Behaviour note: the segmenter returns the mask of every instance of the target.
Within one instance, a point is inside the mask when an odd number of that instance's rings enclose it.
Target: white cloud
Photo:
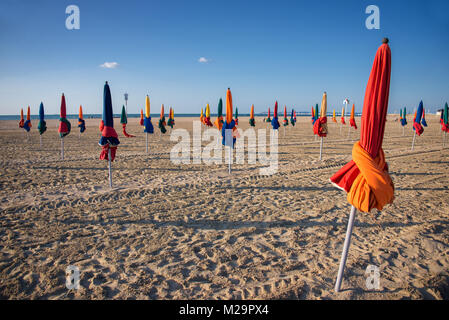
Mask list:
[[[100,67],[109,69],[113,69],[117,68],[119,64],[116,62],[106,62],[102,64],[101,63]]]
[[[210,60],[204,57],[200,57],[198,60],[199,63],[208,63]]]

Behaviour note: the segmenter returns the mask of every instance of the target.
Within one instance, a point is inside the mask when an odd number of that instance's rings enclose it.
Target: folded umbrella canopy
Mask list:
[[[345,125],[346,124],[345,121],[345,107],[342,108],[341,118],[340,120],[341,124]]]
[[[132,137],[136,137],[133,135],[129,134],[126,132],[127,118],[126,109],[124,105],[122,107],[120,123],[122,124],[122,128],[124,136],[129,138]]]
[[[24,121],[23,108],[21,108],[21,112],[20,117],[21,117],[19,123],[19,127],[22,128],[24,127]]]
[[[448,104],[446,101],[442,114],[441,112],[442,119],[441,123],[442,127],[442,131],[445,132],[449,132],[449,109]]]
[[[423,111],[421,120],[421,124],[425,127],[427,127],[427,124],[425,118],[425,110],[423,107]]]
[[[144,126],[144,130],[146,138],[146,152],[148,155],[148,134],[152,134],[154,133],[154,129],[152,123],[151,124],[150,107],[150,100],[148,95],[146,95],[145,110]]]
[[[144,124],[144,132],[148,134],[152,134],[154,133],[154,129],[152,123],[151,124],[150,107],[150,100],[148,95],[147,94],[146,99],[145,113]]]
[[[201,112],[200,119],[201,123],[204,124],[204,117],[203,108],[201,108]]]
[[[296,115],[296,111],[294,111],[294,122],[296,123],[297,122]]]
[[[85,124],[85,120],[83,118],[83,112],[81,104],[79,110],[78,126],[80,129],[80,133],[83,133],[85,130],[86,129]]]
[[[355,122],[355,107],[354,103],[351,110],[350,121],[350,126],[355,128],[356,130],[357,128],[357,126]]]
[[[159,121],[158,126],[162,134],[165,134],[167,130],[166,131],[165,125],[166,127],[165,114],[164,109],[164,105],[162,104],[161,108],[161,112]]]
[[[392,202],[393,198],[393,184],[389,176],[382,147],[388,104],[391,64],[391,51],[386,41],[377,51],[366,90],[363,109],[360,141],[355,143],[352,152],[353,160],[340,169],[336,174],[331,177],[330,181],[348,193],[348,201],[360,211],[367,212],[374,208],[381,210],[387,204]]]
[[[238,109],[236,106],[235,117],[235,122],[237,126],[238,124]]]
[[[407,125],[406,114],[406,107],[404,107],[404,108],[401,119],[401,124],[402,126],[406,126]]]
[[[251,108],[250,113],[250,117],[249,122],[250,126],[255,127],[254,109],[254,105],[252,105]]]
[[[311,112],[311,123],[314,124],[315,122],[315,111],[313,106],[312,105]]]
[[[28,132],[29,132],[32,126],[31,121],[30,110],[30,106],[28,106],[27,113],[27,117],[25,122],[24,123],[23,128]]]
[[[169,112],[169,118],[167,123],[168,127],[169,125],[172,129],[175,123],[174,118],[174,113],[172,107],[170,107]]]
[[[287,112],[286,106],[284,106],[284,115],[283,124],[284,128],[286,126],[288,126],[289,122],[288,123]]]
[[[230,89],[228,88],[226,96],[226,120],[223,124],[222,131],[222,138],[223,136],[222,143],[223,145],[227,145],[225,139],[226,129],[230,129],[232,130],[232,134],[233,140],[232,146],[234,146],[236,139],[237,136],[238,138],[237,128],[235,124],[235,120],[233,119],[232,110],[233,112],[232,101],[232,95]]]
[[[313,128],[314,134],[315,134],[321,137],[326,137],[327,133],[328,133],[327,120],[327,95],[325,91],[323,94],[321,106],[321,112],[319,117],[315,122]],[[316,107],[316,113],[318,108],[319,107]]]
[[[280,126],[278,119],[278,103],[276,100],[275,104],[273,118],[271,121],[271,123],[273,130],[278,130]]]
[[[110,90],[107,80],[104,87],[103,104],[103,114],[102,119],[100,125],[101,136],[99,144],[102,148],[100,156],[100,160],[107,160],[114,161],[116,153],[117,148],[120,143],[116,132],[113,125],[113,115],[112,102]]]
[[[314,121],[314,125],[315,123],[319,118],[320,114],[319,111],[319,107],[317,103],[315,107],[314,118],[315,118]]]
[[[337,123],[336,115],[335,110],[336,109],[333,109],[333,113],[332,120],[333,122]]]
[[[46,122],[44,119],[44,107],[42,101],[39,108],[39,119],[38,130],[40,135],[42,135],[46,130],[47,129]]]
[[[413,124],[413,129],[414,129],[416,134],[419,136],[423,133],[424,129],[422,125],[421,124],[421,120],[423,112],[423,103],[421,100],[420,103],[416,112]]]
[[[237,128],[233,119],[232,97],[231,92],[229,87],[226,96],[226,120],[223,124],[222,131],[222,144],[229,147],[229,173],[231,173],[232,153],[231,149],[234,148],[235,143],[238,136]],[[226,134],[226,130],[231,130],[230,133]],[[232,144],[231,141],[231,136],[232,138]]]
[[[140,118],[140,122],[139,123],[142,127],[144,124],[144,122],[143,109],[141,109]]]
[[[214,125],[211,123],[210,116],[210,108],[208,103],[206,106],[206,110],[204,120],[205,125],[209,127],[211,127]]]
[[[223,108],[222,103],[222,99],[221,97],[218,104],[218,108],[217,117],[214,123],[214,125],[218,128],[216,129],[222,130],[223,122],[223,115],[222,110]]]
[[[360,141],[355,143],[352,152],[352,160],[338,171],[335,175],[330,178],[331,182],[347,192],[347,200],[352,206],[342,255],[335,290],[339,292],[345,263],[349,246],[356,209],[363,212],[369,212],[374,208],[380,211],[387,204],[392,202],[394,198],[394,185],[388,173],[388,167],[385,160],[385,155],[382,149],[382,144],[388,107],[391,66],[391,53],[388,43],[388,39],[384,39],[376,54],[366,89],[362,114]]]
[[[295,118],[295,113],[293,109],[292,108],[290,121],[293,127],[294,126],[295,126],[296,119]]]
[[[71,125],[69,121],[67,120],[66,115],[66,103],[64,94],[62,94],[60,112],[59,126],[58,131],[61,138],[63,138],[69,134],[71,130]]]
[[[267,117],[266,122],[271,123],[272,119],[271,121],[270,108],[268,108],[268,113]]]

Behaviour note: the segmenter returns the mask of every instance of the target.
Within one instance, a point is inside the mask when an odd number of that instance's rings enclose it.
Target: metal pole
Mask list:
[[[405,127],[403,125],[402,129],[403,127],[403,136],[405,136]]]
[[[320,153],[319,158],[320,162],[322,160],[322,156],[323,142],[323,137],[321,137],[320,148]]]
[[[146,152],[148,155],[148,131],[146,134]]]
[[[42,135],[40,135],[40,146],[42,149]],[[444,147],[444,146],[443,145],[443,147]]]
[[[416,130],[414,133],[412,144],[411,150],[413,151],[414,149],[415,140],[416,136]]]
[[[109,184],[112,189],[112,174],[111,169],[112,171],[111,166],[111,148],[109,145],[108,152],[108,161],[109,169],[108,167],[109,171]]]
[[[339,292],[341,287],[341,283],[344,271],[346,261],[351,239],[352,231],[355,217],[356,207],[352,206],[349,219],[346,235],[342,253],[336,282],[335,287],[335,292]]]
[[[233,147],[229,146],[229,174],[231,174],[231,170],[232,154],[232,148]]]
[[[443,150],[444,148],[444,147],[446,143],[446,136],[447,132],[445,131],[444,131],[443,146]]]
[[[61,160],[64,160],[64,139],[62,136],[61,141]]]

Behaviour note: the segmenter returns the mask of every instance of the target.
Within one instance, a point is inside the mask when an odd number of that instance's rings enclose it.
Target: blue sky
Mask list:
[[[21,107],[31,106],[33,113],[37,113],[40,102],[44,102],[46,113],[58,114],[61,92],[66,94],[69,113],[76,113],[81,103],[85,113],[101,113],[104,80],[110,83],[115,114],[120,112],[124,91],[129,93],[128,113],[138,113],[144,105],[145,95],[150,94],[152,113],[159,113],[161,103],[174,107],[176,113],[197,113],[209,102],[214,113],[220,97],[225,98],[226,88],[231,87],[234,103],[241,113],[249,113],[251,104],[255,104],[256,112],[266,111],[277,99],[280,105],[308,112],[313,104],[320,103],[323,91],[328,93],[328,108],[340,110],[345,96],[355,103],[357,112],[361,111],[365,89],[375,53],[384,36],[389,36],[392,53],[392,77],[390,93],[390,112],[405,106],[410,110],[417,107],[422,98],[426,109],[434,110],[449,99],[449,0],[417,1],[299,1],[233,1],[168,1],[76,1],[35,1],[1,0],[0,7],[0,114],[18,114]],[[365,7],[375,3],[380,9],[380,30],[365,29]],[[66,6],[76,4],[80,10],[80,30],[66,30]],[[118,62],[118,67],[111,69],[99,67],[106,62]],[[198,62],[204,56],[209,62]]]

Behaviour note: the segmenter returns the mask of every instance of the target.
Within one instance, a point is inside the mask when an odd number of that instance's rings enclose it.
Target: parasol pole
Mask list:
[[[350,130],[351,126],[349,123],[348,128],[348,135],[347,140],[351,139],[350,138]]]
[[[339,292],[341,287],[341,283],[343,276],[346,261],[352,233],[353,226],[355,218],[356,208],[352,206],[349,219],[346,235],[342,253],[340,263],[339,269],[335,286],[335,292]]]
[[[405,127],[403,125],[402,129],[403,127],[403,136],[405,136]]]
[[[40,135],[40,146],[42,149],[42,135]],[[444,148],[444,145],[443,146]]]
[[[411,150],[413,151],[414,149],[415,140],[416,136],[416,130],[414,133],[412,144]]]
[[[148,132],[146,132],[146,152],[148,155]]]
[[[444,148],[444,147],[446,143],[446,136],[447,132],[445,131],[444,131],[443,146],[443,150]]]
[[[61,141],[61,160],[64,160],[64,139],[62,136]]]
[[[229,148],[229,174],[231,174],[231,167],[232,157],[231,159],[232,155],[232,149],[230,145]]]
[[[322,156],[323,142],[323,137],[321,137],[320,148],[320,153],[319,160],[321,161],[322,160]]]
[[[111,149],[109,145],[108,152],[108,163],[109,179],[109,184],[112,189],[112,177],[111,160]]]

